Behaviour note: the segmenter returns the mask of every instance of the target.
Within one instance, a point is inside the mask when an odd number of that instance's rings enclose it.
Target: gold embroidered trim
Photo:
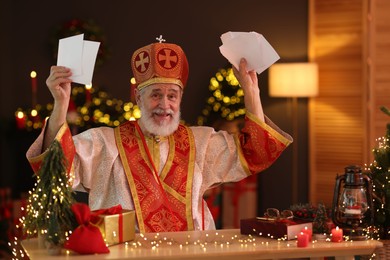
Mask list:
[[[287,146],[292,142],[275,130],[275,129],[268,125],[264,122],[259,119],[253,114],[249,112],[247,112],[246,115],[249,119],[259,125],[273,136],[280,142]]]
[[[162,182],[163,187],[164,185],[164,190],[169,193],[175,198],[184,204],[186,203],[186,202],[185,198],[178,193],[178,192],[168,185],[166,183]]]
[[[148,147],[144,147],[141,136],[139,135],[138,131],[135,131],[135,134],[137,138],[137,144],[139,148],[139,150],[141,154],[142,159],[146,162],[148,166],[152,173],[154,171],[154,167],[153,166],[154,162],[150,162],[152,161],[149,161],[154,159],[152,158],[149,159],[149,155],[148,157],[147,153],[146,149],[150,149]],[[158,180],[156,180],[156,178],[153,174],[154,179],[158,182]],[[154,165],[157,167],[159,166]]]
[[[247,162],[244,156],[242,149],[241,143],[237,134],[234,134],[234,139],[238,154],[239,158],[239,159],[244,170],[248,176],[252,175],[251,171],[250,170]]]
[[[166,177],[169,172],[170,168],[171,169],[174,158],[175,152],[175,143],[174,139],[172,135],[170,135],[168,139],[169,145],[168,157],[166,163],[163,168],[161,173],[160,178],[162,181],[165,180]]]
[[[65,133],[69,127],[66,121],[61,127],[58,132],[55,138],[58,141],[60,141]]]
[[[48,152],[48,150],[47,148],[44,152],[39,155],[28,159],[29,162],[34,164],[37,163],[42,162],[46,156]],[[63,136],[68,128],[68,124],[65,122],[61,127],[58,132],[55,138],[55,140],[60,141]]]
[[[187,226],[189,231],[190,231],[194,230],[194,226],[192,212],[192,189],[194,173],[195,161],[195,156],[196,150],[194,138],[193,134],[190,128],[189,128],[185,126],[186,129],[188,133],[189,143],[190,147],[190,151],[188,169],[186,192],[186,204]]]
[[[180,81],[182,80],[171,78],[155,77],[141,83],[137,86],[138,90],[140,90],[152,84],[165,83],[169,83],[178,85],[182,90],[184,87],[182,82]]]
[[[125,171],[132,196],[137,217],[138,222],[138,226],[141,233],[145,233],[145,229],[143,217],[139,199],[137,195],[137,191],[136,189],[134,180],[127,160],[126,153],[123,146],[120,133],[120,126],[114,129],[115,136],[115,140],[117,145],[120,157]]]

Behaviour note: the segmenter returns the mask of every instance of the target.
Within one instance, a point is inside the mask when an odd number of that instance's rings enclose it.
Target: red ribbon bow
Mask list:
[[[97,210],[91,212],[91,219],[90,221],[95,224],[96,223],[97,223],[100,217],[98,216],[101,215],[108,215],[121,214],[122,212],[122,206],[119,204],[110,208]]]
[[[81,254],[109,253],[110,252],[104,241],[103,237],[98,227],[92,224],[91,220],[92,216],[89,206],[83,203],[74,203],[71,208],[79,225],[72,233],[67,242],[65,243],[64,248],[74,251]]]
[[[92,212],[91,217],[91,223],[96,224],[98,223],[100,219],[101,219],[99,215],[113,215],[117,214],[119,215],[118,222],[118,238],[120,243],[123,242],[123,223],[122,206],[119,204],[110,208],[97,210]]]

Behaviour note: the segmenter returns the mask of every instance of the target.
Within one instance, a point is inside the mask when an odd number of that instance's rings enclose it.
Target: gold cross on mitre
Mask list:
[[[156,40],[160,42],[159,43],[165,42],[166,40],[162,38],[162,35],[158,36],[160,37],[156,37]]]

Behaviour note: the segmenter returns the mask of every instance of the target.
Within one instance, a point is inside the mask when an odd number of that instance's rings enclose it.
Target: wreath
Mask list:
[[[244,96],[244,92],[233,72],[233,68],[219,69],[215,75],[210,79],[209,88],[211,95],[207,98],[205,107],[202,111],[202,115],[199,116],[197,121],[198,125],[209,125],[220,119],[223,119],[228,121],[232,121],[238,118],[242,118],[245,114]]]
[[[107,46],[106,38],[101,28],[92,20],[72,19],[57,27],[53,31],[51,36],[50,43],[52,47],[54,60],[57,60],[58,46],[58,42],[60,39],[80,34],[84,34],[84,39],[92,41],[100,42],[99,50],[98,51],[96,61],[96,65],[99,66],[103,64],[110,56],[110,52]]]

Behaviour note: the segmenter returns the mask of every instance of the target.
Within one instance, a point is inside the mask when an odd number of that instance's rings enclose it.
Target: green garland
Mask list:
[[[304,204],[295,204],[290,206],[290,210],[292,210],[294,215],[294,219],[300,220],[304,220],[309,222],[313,222],[313,233],[319,234],[330,233],[330,229],[329,226],[331,210],[324,205],[325,204],[319,203],[318,205],[314,205],[310,203],[306,203]]]

